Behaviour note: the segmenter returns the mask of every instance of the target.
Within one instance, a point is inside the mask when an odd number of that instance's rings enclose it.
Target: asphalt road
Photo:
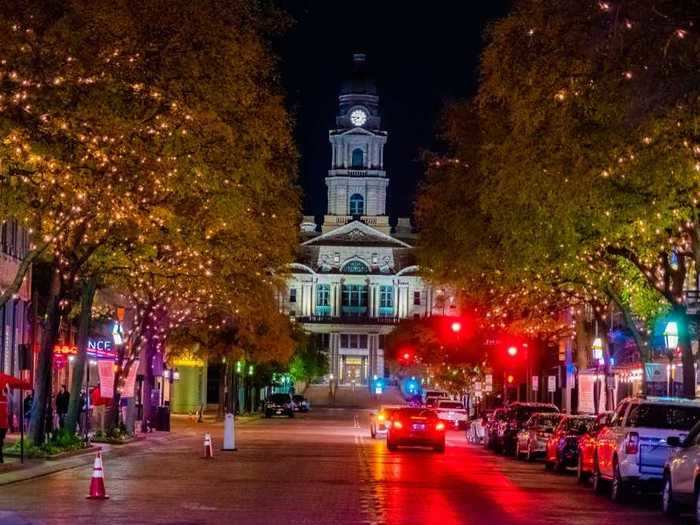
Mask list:
[[[472,524],[552,524],[641,525],[685,522],[665,520],[658,512],[656,498],[644,497],[623,505],[615,504],[576,483],[574,476],[545,472],[541,463],[531,464],[497,456],[465,441],[463,433],[450,432],[445,454],[407,448],[389,454],[383,441],[369,438],[366,412],[339,409],[319,411],[292,419],[259,420],[237,427],[237,452],[215,452],[214,460],[201,459],[201,432],[211,429],[217,449],[221,442],[221,425],[191,425],[178,431],[182,436],[165,444],[135,447],[133,453],[104,461],[108,501],[86,501],[91,468],[80,467],[33,480],[0,487],[0,509],[8,523],[87,524],[128,523],[199,524],[218,523],[255,524]]]

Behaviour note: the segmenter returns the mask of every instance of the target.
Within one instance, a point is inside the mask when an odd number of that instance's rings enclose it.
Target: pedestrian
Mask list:
[[[3,454],[4,440],[8,430],[9,422],[7,388],[5,385],[0,388],[0,464],[4,462]]]
[[[107,399],[103,398],[100,391],[100,385],[98,384],[92,391],[90,397],[90,403],[93,408],[95,416],[99,424],[98,427],[100,433],[104,434],[104,423]]]
[[[56,397],[56,411],[58,418],[58,425],[60,429],[63,429],[65,422],[65,418],[68,411],[70,396],[68,392],[65,384],[61,386],[61,390]]]
[[[87,430],[88,410],[87,401],[88,400],[85,389],[81,389],[79,405],[80,407],[79,424],[80,432],[86,434]]]
[[[29,425],[31,418],[32,408],[34,397],[34,391],[32,390],[26,395],[23,401],[24,431],[27,432],[29,431]]]

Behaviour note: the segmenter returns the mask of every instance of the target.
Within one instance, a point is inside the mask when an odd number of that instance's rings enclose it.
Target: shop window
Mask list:
[[[421,303],[421,295],[420,291],[414,291],[413,296],[413,303],[415,306],[419,306]]]

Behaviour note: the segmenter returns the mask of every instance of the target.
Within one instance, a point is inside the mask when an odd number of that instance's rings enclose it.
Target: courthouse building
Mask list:
[[[375,84],[367,71],[365,54],[354,54],[353,73],[349,80],[344,82],[339,93],[335,127],[329,131],[331,162],[325,182],[327,187],[327,212],[321,225],[316,223],[313,217],[305,217],[301,226],[302,238],[296,262],[292,264],[287,288],[281,303],[283,310],[308,331],[316,335],[329,353],[330,374],[341,383],[363,384],[385,374],[384,339],[401,319],[456,313],[455,299],[445,292],[431,288],[418,274],[413,245],[415,238],[409,218],[398,218],[392,227],[385,205],[390,183],[384,161],[384,150],[389,134],[382,127],[380,103]]]

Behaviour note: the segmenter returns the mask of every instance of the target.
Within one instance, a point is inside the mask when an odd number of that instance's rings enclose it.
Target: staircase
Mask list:
[[[381,404],[391,404],[400,405],[406,403],[398,388],[393,386],[387,387],[382,394],[373,397],[366,386],[356,386],[354,389],[350,386],[338,386],[336,392],[335,398],[332,402],[329,397],[329,386],[326,384],[314,384],[308,386],[304,392],[304,396],[309,400],[312,409],[316,407],[351,408],[369,409],[374,408]]]

